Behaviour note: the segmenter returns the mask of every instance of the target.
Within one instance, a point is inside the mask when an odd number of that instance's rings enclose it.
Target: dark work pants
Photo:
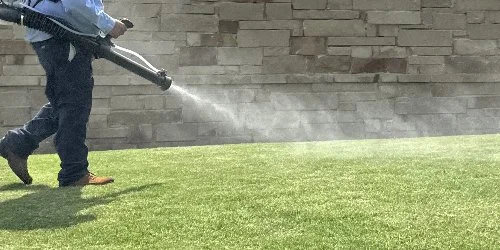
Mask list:
[[[23,157],[28,157],[38,146],[40,142],[55,133],[54,143],[61,162],[61,169],[58,176],[59,185],[63,186],[71,183],[79,179],[88,172],[88,163],[87,159],[88,149],[85,144],[86,134],[86,127],[90,114],[92,99],[92,90],[94,83],[91,64],[93,56],[90,52],[77,48],[70,53],[70,43],[55,39],[50,39],[45,41],[33,43],[32,45],[38,56],[40,62],[46,72],[47,79],[46,92],[49,103],[43,106],[36,116],[22,127],[9,131],[2,141],[2,146],[7,148],[17,155]]]

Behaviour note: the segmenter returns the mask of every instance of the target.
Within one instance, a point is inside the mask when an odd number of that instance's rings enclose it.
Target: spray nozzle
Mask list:
[[[158,83],[157,83],[163,91],[165,91],[169,89],[172,83],[172,78],[167,75],[167,71],[164,69],[162,69],[157,72],[157,73],[160,79]]]

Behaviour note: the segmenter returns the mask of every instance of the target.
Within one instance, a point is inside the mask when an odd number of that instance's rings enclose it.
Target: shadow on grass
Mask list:
[[[82,211],[97,206],[108,204],[121,196],[136,192],[162,184],[154,184],[135,187],[99,197],[87,198],[82,197],[82,187],[54,188],[44,185],[37,185],[27,186],[23,184],[13,184],[0,187],[0,192],[5,191],[14,191],[18,190],[29,191],[30,193],[18,198],[0,202],[0,230],[25,230],[48,229],[64,228],[76,225],[85,222],[89,222],[95,220],[97,216],[90,214],[82,214]]]

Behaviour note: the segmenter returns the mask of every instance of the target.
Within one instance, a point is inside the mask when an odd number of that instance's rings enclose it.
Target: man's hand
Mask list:
[[[127,31],[127,27],[119,20],[115,19],[115,24],[113,28],[109,34],[112,37],[116,39],[117,38],[122,35]]]

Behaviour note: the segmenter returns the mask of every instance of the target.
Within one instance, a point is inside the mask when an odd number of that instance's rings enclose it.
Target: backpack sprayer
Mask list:
[[[103,37],[96,35],[83,34],[71,28],[61,20],[35,11],[26,7],[22,8],[12,6],[7,4],[0,0],[0,19],[45,32],[59,39],[71,41],[74,45],[83,47],[89,50],[98,58],[103,58],[112,62],[152,82],[160,87],[164,91],[170,88],[172,82],[172,78],[168,76],[165,70],[159,70],[137,53],[128,49],[120,47],[113,43],[110,36]],[[119,53],[114,50],[119,50],[135,56],[141,60],[147,67]],[[120,20],[129,28],[133,27],[133,23],[126,19]]]

